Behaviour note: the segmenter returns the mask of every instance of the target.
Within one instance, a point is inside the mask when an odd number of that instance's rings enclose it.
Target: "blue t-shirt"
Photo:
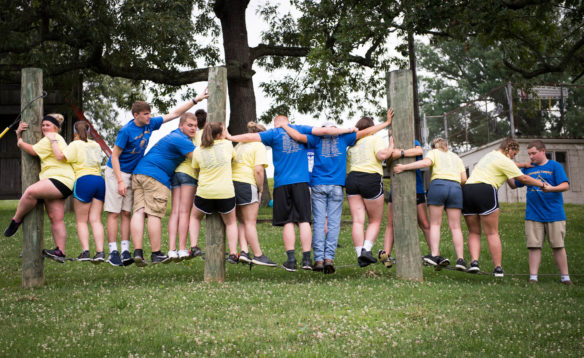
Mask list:
[[[419,194],[425,194],[425,190],[423,180],[423,175],[421,170],[420,169],[416,169],[416,193]],[[417,140],[415,140],[415,146],[421,146],[420,142]],[[416,161],[421,160],[423,156],[416,156]]]
[[[314,163],[310,182],[310,186],[321,185],[338,185],[345,186],[347,151],[347,147],[355,145],[356,139],[356,133],[348,133],[337,136],[317,136],[307,135],[308,143],[307,141],[308,148],[314,148],[315,152]]]
[[[563,204],[563,196],[561,192],[553,192],[547,193],[543,192],[541,188],[522,184],[518,181],[515,181],[517,187],[527,186],[526,199],[526,207],[525,220],[541,222],[547,222],[562,221],[566,220]],[[537,166],[530,168],[523,168],[522,171],[525,174],[554,186],[558,185],[564,182],[570,182],[562,166],[557,161],[549,160],[545,165]]]
[[[120,166],[121,171],[125,173],[132,173],[138,163],[142,158],[147,147],[152,132],[159,129],[163,123],[163,117],[152,117],[148,125],[141,127],[136,126],[133,119],[123,126],[116,138],[115,145],[122,149],[122,152],[119,158]],[[108,166],[112,169],[111,156],[107,163]]]
[[[285,185],[300,183],[304,182],[309,183],[308,164],[306,145],[293,140],[282,128],[275,128],[259,133],[263,144],[272,148],[273,161],[275,169],[274,174],[274,188]],[[289,125],[302,134],[312,134],[312,127],[303,125]]]
[[[133,174],[141,174],[149,176],[157,180],[169,188],[171,183],[171,178],[177,166],[185,160],[186,154],[194,151],[195,147],[191,139],[179,129],[176,129],[158,141],[142,159],[136,167]]]

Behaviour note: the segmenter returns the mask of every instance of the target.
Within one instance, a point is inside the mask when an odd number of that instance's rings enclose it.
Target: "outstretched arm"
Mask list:
[[[311,132],[313,135],[320,136],[328,135],[333,136],[338,135],[355,132],[357,128],[347,128],[327,127],[313,127]]]
[[[415,146],[414,148],[404,149],[394,149],[392,155],[392,160],[393,160],[405,157],[414,157],[423,155],[423,150],[421,146]]]
[[[404,171],[409,170],[414,170],[428,167],[432,165],[433,164],[432,160],[428,158],[425,158],[411,163],[405,164],[396,164],[393,169],[396,174],[398,174]]]
[[[202,101],[208,98],[209,95],[206,87],[205,90],[193,99],[186,102],[175,108],[168,114],[163,115],[163,124],[169,121],[179,117],[192,107],[197,103]]]
[[[299,133],[297,130],[291,127],[287,124],[283,124],[285,125],[280,126],[280,128],[284,129],[289,136],[296,141],[302,143],[307,143],[307,136],[304,134]]]
[[[233,136],[229,135],[231,134],[226,135],[226,139],[227,139],[233,142],[261,142],[261,138],[259,134],[260,133],[244,133],[246,134],[241,134]]]
[[[367,128],[361,131],[359,131],[358,130],[356,139],[358,140],[364,137],[375,133],[382,129],[387,127],[391,124],[393,115],[394,113],[392,108],[390,108],[387,112],[387,118],[386,122],[381,123],[377,125]]]
[[[376,153],[376,158],[381,161],[390,158],[392,155],[393,150],[394,148],[394,144],[393,139],[394,138],[390,137],[389,142],[389,146],[377,152]]]

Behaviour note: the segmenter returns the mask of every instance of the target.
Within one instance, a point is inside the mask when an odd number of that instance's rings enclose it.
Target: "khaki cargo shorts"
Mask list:
[[[546,235],[550,244],[550,247],[554,249],[564,247],[564,240],[566,232],[566,221],[542,222],[527,220],[525,222],[525,228],[527,240],[527,248],[542,248]]]
[[[157,216],[155,217],[163,218],[166,214],[168,199],[170,195],[170,189],[152,177],[140,174],[134,174],[132,177],[132,185],[134,193],[134,199],[133,208],[134,212],[140,209],[144,208],[144,212],[148,215]]]

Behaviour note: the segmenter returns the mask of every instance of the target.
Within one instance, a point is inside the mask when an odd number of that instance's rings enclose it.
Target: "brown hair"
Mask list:
[[[89,125],[87,122],[83,121],[76,121],[74,125],[75,132],[77,133],[79,139],[85,142],[89,141],[88,140],[88,137]]]
[[[513,149],[514,150],[519,151],[519,145],[514,139],[510,138],[505,138],[501,143],[499,147],[499,150],[501,150],[508,154],[509,150]]]
[[[194,113],[186,112],[180,117],[179,121],[179,125],[185,124],[183,123],[186,122],[187,119],[192,119],[198,122],[198,120]]]
[[[208,122],[205,126],[201,139],[201,147],[211,147],[216,137],[217,137],[223,132],[224,128],[222,123],[218,122]]]
[[[206,110],[201,109],[197,109],[199,110],[195,111],[195,115],[197,119],[197,123],[198,129],[203,129],[205,126],[207,118],[207,112],[204,111]]]
[[[541,151],[545,149],[545,145],[543,141],[539,140],[534,140],[527,145],[527,149],[534,147],[539,151]]]
[[[266,131],[266,127],[261,124],[252,121],[247,123],[248,133],[257,133],[261,132]]]
[[[356,123],[355,127],[359,130],[363,130],[370,127],[374,125],[374,121],[369,117],[363,117]]]
[[[145,111],[151,111],[150,105],[144,101],[140,100],[138,100],[134,102],[131,109],[132,115],[135,113],[139,113]]]
[[[448,145],[447,141],[444,138],[438,137],[432,141],[431,147],[434,149],[439,149],[443,151],[448,151]]]
[[[56,113],[51,113],[46,115],[47,116],[54,117],[52,118],[56,119],[59,124],[58,128],[58,132],[60,132],[62,127],[62,125],[64,121],[64,117],[62,114]]]

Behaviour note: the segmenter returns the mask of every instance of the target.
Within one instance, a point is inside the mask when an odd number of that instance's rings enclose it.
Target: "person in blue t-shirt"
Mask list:
[[[368,135],[373,134],[390,125],[394,110],[390,109],[387,113],[387,121],[360,131],[332,136],[328,135],[324,136],[306,135],[300,133],[288,125],[282,126],[293,139],[301,143],[306,143],[309,149],[314,151],[314,164],[310,181],[312,209],[314,224],[312,242],[314,254],[314,270],[329,274],[335,272],[334,262],[341,222],[342,208],[344,197],[343,189],[346,177],[347,148],[354,145],[356,141]],[[322,126],[326,128],[337,127],[333,122],[327,122]]]
[[[429,248],[430,228],[430,224],[428,219],[425,190],[423,180],[423,175],[421,169],[416,169],[416,196],[417,218],[418,225],[422,231]],[[393,221],[392,216],[393,210],[391,190],[388,197],[387,225],[384,236],[384,249],[378,251],[378,256],[380,260],[387,268],[391,268],[393,264],[393,259],[390,255],[393,247],[394,238]],[[415,157],[417,161],[422,159],[423,150],[419,141],[415,139],[415,144],[414,148],[404,149],[394,149],[390,161],[396,160],[400,158],[409,157]],[[429,257],[432,255],[427,255],[424,257]]]
[[[295,231],[294,224],[298,225],[300,233],[300,239],[303,252],[302,269],[312,270],[312,261],[310,256],[312,236],[310,225],[311,217],[311,207],[310,200],[307,149],[305,143],[300,143],[291,138],[282,127],[289,124],[288,118],[283,115],[277,115],[274,120],[275,128],[259,133],[249,133],[226,137],[235,142],[247,142],[260,141],[265,145],[272,147],[273,160],[275,169],[274,173],[273,226],[283,226],[283,238],[288,260],[283,265],[287,271],[296,271],[297,263],[295,256]],[[350,132],[355,129],[345,129],[314,127],[302,125],[289,125],[302,134],[325,135],[336,135]]]
[[[169,262],[169,258],[166,254],[160,251],[161,245],[161,219],[165,216],[170,190],[171,178],[176,168],[186,157],[191,158],[195,147],[192,141],[197,129],[197,119],[190,113],[186,113],[181,116],[178,128],[159,140],[139,162],[132,175],[132,186],[134,194],[133,213],[131,220],[131,235],[135,249],[133,259],[137,266],[146,266],[142,249],[145,217],[148,216],[148,233],[151,245],[151,260],[152,264]]]
[[[124,125],[118,133],[112,153],[107,163],[104,177],[106,185],[106,190],[104,206],[104,211],[108,212],[107,227],[108,244],[110,253],[108,257],[107,262],[114,266],[126,266],[134,263],[130,254],[130,212],[132,208],[133,196],[131,182],[132,173],[145,152],[152,132],[160,128],[162,124],[179,117],[197,103],[209,97],[206,89],[195,98],[175,108],[168,114],[151,118],[151,110],[149,104],[143,101],[136,101],[132,106],[131,111],[134,118]],[[118,220],[121,216],[121,225],[120,223],[122,253],[121,258],[117,246]]]
[[[558,162],[547,159],[545,145],[541,140],[536,140],[529,143],[527,147],[529,158],[533,166],[521,169],[524,174],[544,182],[544,188],[527,185],[526,200],[525,225],[529,258],[530,282],[535,284],[538,280],[538,271],[541,260],[542,248],[546,234],[554,255],[555,262],[559,269],[561,276],[561,282],[567,285],[573,285],[569,275],[567,259],[564,243],[566,228],[566,218],[563,206],[563,199],[562,192],[569,190],[569,180],[562,166]],[[513,188],[526,186],[511,178],[507,183]]]

